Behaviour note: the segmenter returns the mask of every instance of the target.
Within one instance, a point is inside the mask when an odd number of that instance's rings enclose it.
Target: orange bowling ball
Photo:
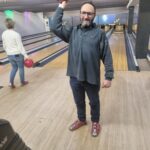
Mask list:
[[[25,67],[29,68],[33,67],[34,62],[33,61],[32,59],[25,59],[24,62]]]

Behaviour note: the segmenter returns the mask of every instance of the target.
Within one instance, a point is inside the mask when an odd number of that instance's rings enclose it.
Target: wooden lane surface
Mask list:
[[[66,69],[67,68],[68,54],[68,52],[67,52],[62,55],[58,57],[49,63],[45,65],[45,68],[50,68],[59,69],[63,69],[61,68]]]
[[[23,40],[23,44],[26,44],[38,41],[38,40],[42,40],[46,38],[51,38],[53,36],[51,35],[48,35],[44,36],[32,39],[24,41]]]
[[[110,38],[109,42],[113,58],[113,63],[115,72],[116,71],[127,71],[128,69],[127,61],[126,50],[125,45],[124,34],[122,33],[113,33]]]
[[[68,44],[64,42],[59,42],[61,43],[58,43],[47,48],[43,49],[40,51],[33,53],[29,56],[31,56],[31,59],[32,57],[35,62],[40,60],[54,53],[68,45]]]
[[[27,41],[22,41],[24,45],[25,44],[30,43],[40,40],[47,38],[49,38],[53,36],[54,35],[44,35],[46,36],[38,37],[33,39],[25,40]],[[3,49],[4,48],[0,47],[0,51],[3,50]]]
[[[33,42],[38,40],[40,40],[44,38],[47,38],[53,36],[54,34],[47,34],[48,35],[38,36],[38,37],[34,37],[33,35],[31,38],[33,38],[34,39],[22,38],[23,44],[25,44],[25,43],[29,43],[29,40],[30,42]],[[0,42],[2,44],[2,41]],[[1,48],[1,45],[0,48]],[[34,37],[34,38],[33,38]]]

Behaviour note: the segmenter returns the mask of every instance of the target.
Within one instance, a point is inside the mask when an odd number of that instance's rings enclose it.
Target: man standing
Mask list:
[[[8,29],[3,32],[2,37],[3,47],[7,54],[12,67],[10,74],[10,85],[8,85],[12,88],[15,88],[14,81],[15,76],[18,69],[19,68],[20,81],[22,86],[23,86],[29,83],[27,82],[29,81],[25,81],[24,72],[24,57],[27,58],[28,58],[28,55],[27,55],[23,45],[22,42],[20,34],[18,33],[14,30],[14,26],[15,24],[13,20],[9,18],[8,17],[5,21],[5,23],[7,28]]]
[[[96,14],[96,9],[94,4],[90,2],[86,2],[81,5],[80,16],[81,22],[78,26],[74,27],[73,26],[69,27],[62,24],[63,11],[66,6],[67,2],[63,1],[59,6],[56,11],[51,21],[51,29],[56,35],[69,44],[68,64],[67,69],[67,75],[70,76],[70,83],[74,98],[77,108],[78,120],[73,123],[69,128],[72,132],[73,131],[87,124],[86,121],[85,92],[86,93],[90,101],[91,115],[92,127],[91,131],[91,135],[95,137],[100,133],[101,127],[99,122],[100,118],[100,103],[99,99],[100,81],[100,60],[102,60],[104,64],[105,68],[105,79],[103,83],[102,87],[109,88],[111,85],[111,81],[113,78],[113,72],[114,74],[113,68],[112,57],[107,39],[105,33],[94,24],[93,21]]]

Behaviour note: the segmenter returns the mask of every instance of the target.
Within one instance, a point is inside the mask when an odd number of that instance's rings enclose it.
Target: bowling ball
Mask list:
[[[25,67],[29,68],[33,67],[34,62],[33,61],[32,59],[25,59],[24,62]]]
[[[60,3],[62,3],[64,1],[68,2],[70,0],[56,0]]]

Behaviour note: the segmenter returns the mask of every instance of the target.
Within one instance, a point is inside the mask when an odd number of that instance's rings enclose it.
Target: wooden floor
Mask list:
[[[91,127],[90,116],[90,112],[88,103],[88,99],[86,99],[87,109],[87,117],[88,125],[74,132],[69,132],[68,127],[76,118],[76,110],[69,84],[69,79],[66,75],[67,57],[67,53],[66,53],[47,65],[41,68],[26,69],[26,78],[30,81],[29,85],[22,87],[20,85],[18,76],[16,76],[16,82],[17,88],[12,90],[7,86],[10,66],[8,65],[0,69],[0,75],[1,73],[0,81],[4,88],[0,90],[0,117],[10,121],[15,131],[22,137],[26,144],[32,148],[32,150],[149,150],[150,132],[150,72],[146,71],[139,72],[123,71],[115,71],[115,78],[113,81],[112,87],[108,89],[101,89],[100,93],[101,103],[101,119],[102,130],[100,135],[96,138],[91,137],[90,132]],[[102,69],[102,81],[103,79],[104,73]]]

